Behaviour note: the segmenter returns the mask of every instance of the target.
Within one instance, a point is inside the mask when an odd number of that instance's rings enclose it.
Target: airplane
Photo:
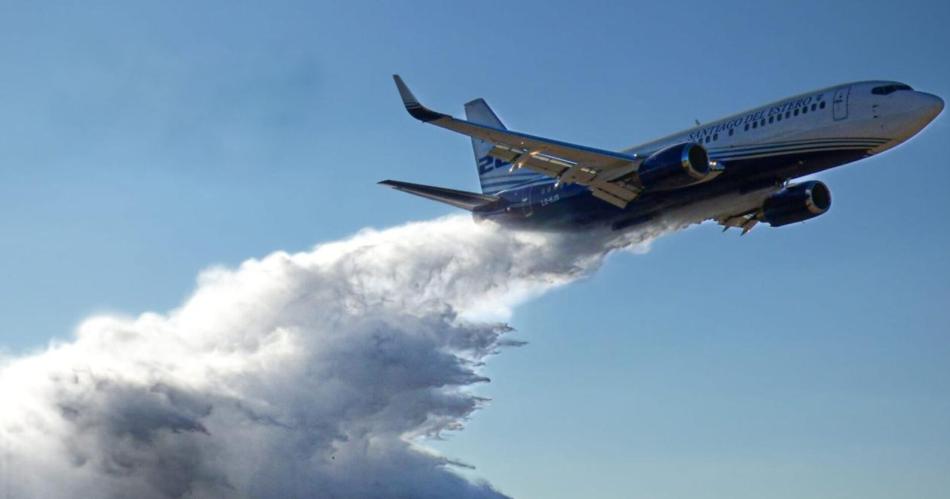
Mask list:
[[[570,143],[508,130],[483,98],[465,104],[465,120],[424,108],[398,75],[392,76],[407,112],[415,119],[471,137],[482,193],[390,180],[379,182],[392,188],[470,211],[476,220],[489,220],[517,228],[547,230],[576,230],[602,227],[620,231],[678,211],[691,211],[694,221],[715,220],[726,229],[738,228],[743,236],[760,222],[778,227],[811,219],[828,211],[832,202],[829,188],[817,179],[793,183],[794,179],[873,156],[896,146],[918,133],[942,112],[944,100],[896,81],[862,81],[833,86],[783,99],[617,152]]]

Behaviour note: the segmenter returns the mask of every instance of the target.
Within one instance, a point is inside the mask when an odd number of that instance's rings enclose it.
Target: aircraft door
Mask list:
[[[850,86],[840,88],[836,89],[833,99],[833,117],[835,121],[843,120],[848,117],[848,102],[850,90]]]
[[[534,189],[534,187],[528,187],[523,190],[522,201],[522,213],[525,218],[530,217],[533,213],[534,208],[532,204],[532,192]]]

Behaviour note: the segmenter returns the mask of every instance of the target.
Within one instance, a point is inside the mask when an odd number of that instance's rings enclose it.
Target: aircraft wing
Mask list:
[[[489,154],[511,164],[513,170],[525,167],[537,172],[557,178],[560,183],[574,183],[587,186],[596,197],[622,208],[638,196],[642,189],[635,174],[642,160],[639,156],[588,147],[473,123],[431,110],[421,105],[398,75],[393,76],[406,110],[416,119],[472,137],[492,143],[494,147]]]

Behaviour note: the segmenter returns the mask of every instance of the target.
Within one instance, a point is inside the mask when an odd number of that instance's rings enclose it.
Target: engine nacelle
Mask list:
[[[682,143],[659,151],[646,158],[641,164],[638,171],[639,180],[646,189],[655,190],[675,189],[697,183],[706,179],[712,174],[708,155],[704,147],[696,143]]]
[[[762,219],[774,227],[800,222],[816,217],[826,212],[830,208],[831,202],[830,190],[820,181],[809,181],[790,186],[768,197],[763,204]]]

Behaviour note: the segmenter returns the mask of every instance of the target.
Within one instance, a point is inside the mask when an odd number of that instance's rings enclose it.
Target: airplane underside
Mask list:
[[[536,230],[584,230],[608,226],[614,230],[622,230],[645,223],[665,215],[687,218],[692,224],[722,216],[734,215],[750,209],[749,204],[760,203],[763,195],[779,190],[786,181],[859,160],[869,156],[868,150],[843,150],[786,154],[728,162],[724,173],[714,181],[671,191],[646,193],[622,210],[595,198],[588,190],[574,186],[564,186],[558,189],[565,194],[556,201],[544,205],[537,201],[547,195],[543,191],[547,186],[531,187],[518,194],[525,200],[494,211],[475,213],[476,219],[488,219],[505,225]],[[738,211],[734,213],[722,212],[731,208]],[[696,204],[697,210],[687,209]]]

